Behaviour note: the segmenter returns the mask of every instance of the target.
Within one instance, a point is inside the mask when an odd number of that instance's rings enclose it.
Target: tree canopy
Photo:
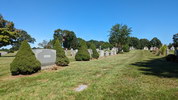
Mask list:
[[[59,39],[60,42],[63,43],[63,47],[66,48],[71,49],[72,48],[76,49],[77,47],[77,38],[74,32],[73,31],[65,30],[58,29],[54,31],[54,36],[53,34],[54,39]]]
[[[16,40],[18,36],[18,34],[14,26],[14,23],[9,21],[5,20],[1,14],[0,16],[0,47],[1,47],[13,44]]]
[[[109,37],[109,41],[113,46],[117,47],[121,47],[126,44],[128,43],[128,39],[130,34],[131,34],[132,31],[131,28],[130,28],[126,25],[117,24],[115,25],[111,28],[111,29]]]
[[[130,37],[129,40],[129,46],[132,46],[137,49],[140,49],[140,40],[136,37]]]
[[[90,59],[90,55],[87,49],[87,46],[85,40],[84,40],[80,38],[78,38],[78,45],[79,43],[78,47],[78,51],[75,57],[76,61],[89,61]]]
[[[140,39],[140,49],[144,49],[142,48],[146,47],[150,48],[150,41],[147,39]]]
[[[176,34],[174,34],[173,37],[173,45],[176,47],[178,47],[178,33]]]
[[[155,36],[150,42],[150,46],[160,48],[162,45],[161,41],[157,38]]]
[[[25,30],[16,30],[19,35],[16,40],[13,44],[11,49],[14,51],[18,50],[20,48],[21,42],[25,40],[30,43],[34,43],[36,41],[34,37],[33,39]]]

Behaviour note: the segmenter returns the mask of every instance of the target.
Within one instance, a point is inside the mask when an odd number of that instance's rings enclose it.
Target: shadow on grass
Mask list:
[[[178,78],[178,63],[168,62],[164,59],[166,58],[160,58],[154,59],[156,58],[152,59],[154,58],[140,62],[137,62],[130,65],[134,65],[139,67],[137,68],[142,71],[143,74],[148,75],[154,75],[159,77],[174,78]]]

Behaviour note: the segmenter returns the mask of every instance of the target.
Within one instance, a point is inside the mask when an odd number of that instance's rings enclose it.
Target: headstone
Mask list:
[[[173,45],[170,49],[170,50],[174,51],[175,49]]]
[[[5,51],[1,52],[1,56],[8,54],[6,53],[8,52],[3,52]]]
[[[148,50],[148,47],[144,47],[144,50]]]
[[[70,51],[72,53],[69,55],[74,56],[75,56],[75,49],[74,51],[72,47]]]
[[[69,50],[64,50],[66,57],[68,55],[67,52]]]
[[[109,52],[107,51],[106,50],[104,54],[106,54],[103,56],[109,56]]]
[[[89,55],[90,53],[90,58],[92,58],[92,53],[93,55],[92,49],[88,49]]]
[[[42,66],[52,65],[55,64],[56,58],[56,50],[48,49],[35,49],[31,50],[33,51],[36,57],[40,62]]]
[[[166,55],[169,55],[169,49],[166,50]]]
[[[132,45],[129,49],[130,50],[134,50],[135,49]]]
[[[113,55],[112,49],[109,53],[109,55],[113,56],[111,55]]]
[[[150,51],[153,51],[153,47],[152,48],[151,46]]]
[[[99,49],[96,49],[97,52],[99,52]]]
[[[112,48],[113,54],[116,55],[118,51],[118,48],[114,48],[116,47]]]
[[[100,50],[99,53],[100,57],[103,57],[104,55],[104,50]]]

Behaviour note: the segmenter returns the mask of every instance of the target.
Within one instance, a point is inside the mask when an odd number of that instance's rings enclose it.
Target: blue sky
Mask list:
[[[37,44],[43,40],[49,40],[53,38],[53,31],[58,28],[62,29],[66,29],[74,31],[78,37],[84,38],[86,40],[91,40],[89,39],[108,41],[108,37],[110,28],[115,24],[125,24],[132,28],[133,31],[131,36],[134,36],[140,38],[146,38],[150,40],[154,37],[157,37],[165,44],[172,42],[172,38],[173,34],[178,33],[178,0],[0,0],[1,5],[0,8],[0,12],[4,17],[6,19],[14,22],[16,28],[26,30],[30,35],[36,39],[36,43],[30,46],[37,46]]]

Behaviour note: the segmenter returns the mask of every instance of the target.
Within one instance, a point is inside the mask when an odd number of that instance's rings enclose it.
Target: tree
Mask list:
[[[101,49],[104,49],[111,48],[109,49],[113,48],[113,45],[108,42],[104,42],[103,44],[102,42]]]
[[[27,42],[32,43],[34,43],[36,41],[34,37],[33,39],[26,31],[22,30],[16,30],[19,35],[16,40],[17,41],[13,43],[11,50],[15,51],[19,50],[20,46],[22,41],[27,40]]]
[[[54,40],[58,39],[61,43],[63,42],[62,31],[61,29],[58,29],[54,31],[54,35],[53,36]]]
[[[150,42],[150,46],[160,48],[162,45],[161,41],[157,38],[155,36]]]
[[[17,54],[16,55],[15,59],[13,61],[10,65],[10,70],[12,74],[12,75],[27,74],[31,74],[36,72],[40,70],[41,68],[41,64],[36,58],[30,47],[30,46],[26,40],[22,42],[21,45],[21,46]]]
[[[49,42],[45,40],[42,41],[42,42],[37,45],[45,49],[49,49],[52,48],[50,42]]]
[[[128,42],[129,35],[130,35],[132,31],[131,28],[130,28],[126,25],[117,24],[115,25],[111,28],[111,29],[109,37],[109,41],[113,46],[117,47],[122,48],[122,46],[127,44]]]
[[[76,49],[77,47],[77,38],[74,32],[72,31],[67,30],[63,30],[62,34],[64,42],[63,43],[64,48],[65,48],[72,49],[70,48]]]
[[[168,47],[165,45],[163,45],[160,49],[161,56],[162,55],[166,55],[166,51]]]
[[[92,43],[93,44],[97,47],[95,48],[102,49],[113,48],[113,45],[108,42],[100,41],[94,40],[90,40],[86,42],[88,43],[87,44],[88,48],[92,48],[90,47]]]
[[[55,61],[56,65],[61,66],[67,66],[69,64],[69,60],[66,56],[64,51],[58,39],[56,39],[54,44],[54,48],[56,51],[56,63]]]
[[[93,44],[91,44],[91,48],[93,53],[92,56],[92,58],[98,59],[99,57],[99,55],[97,51],[96,50],[96,46]]]
[[[87,49],[87,46],[85,40],[84,40],[80,38],[78,38],[79,46],[78,51],[75,57],[76,61],[89,61],[90,59],[90,55]]]
[[[54,37],[53,35],[54,39],[59,39],[60,42],[63,43],[63,47],[66,48],[71,49],[72,48],[76,49],[77,47],[77,38],[74,32],[73,31],[65,30],[58,29],[54,31]]]
[[[169,43],[168,48],[170,49],[173,45],[173,43]]]
[[[100,48],[103,43],[106,43],[103,41],[92,40],[88,40],[90,41],[87,41],[87,45],[89,48],[92,43],[96,46],[96,48]]]
[[[129,46],[132,46],[137,49],[140,49],[140,40],[138,38],[134,37],[130,37],[129,40]]]
[[[15,28],[14,27],[14,23],[9,21],[5,20],[1,14],[0,16],[0,48],[4,46],[10,45],[14,43],[16,40],[18,36],[18,34]]]
[[[146,47],[150,48],[150,41],[146,39],[140,39],[140,49],[144,49],[144,47]]]
[[[174,47],[178,47],[178,33],[176,34],[174,34],[173,37],[173,43]]]
[[[127,44],[123,46],[123,51],[125,52],[129,52],[130,50],[129,49],[129,45]]]

